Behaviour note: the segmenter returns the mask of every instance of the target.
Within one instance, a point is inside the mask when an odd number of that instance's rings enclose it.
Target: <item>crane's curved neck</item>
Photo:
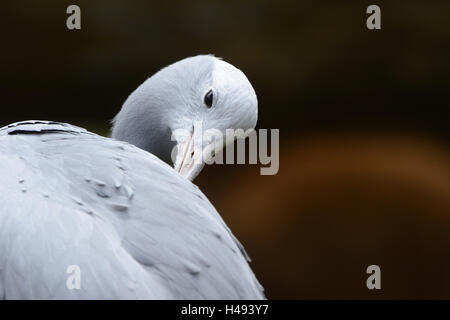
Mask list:
[[[156,97],[152,96],[150,88],[151,84],[148,79],[130,95],[124,104],[120,112],[117,114],[112,123],[113,124],[111,137],[117,140],[124,141],[134,145],[153,154],[165,162],[171,165],[171,152],[176,142],[171,141],[171,131],[167,123],[165,113],[166,109],[159,108],[160,100]]]

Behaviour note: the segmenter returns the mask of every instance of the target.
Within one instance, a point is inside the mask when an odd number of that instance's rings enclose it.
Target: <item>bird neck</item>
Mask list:
[[[151,96],[142,94],[143,89],[143,84],[132,93],[125,102],[121,110],[116,116],[113,121],[112,134],[112,138],[132,144],[153,154],[165,162],[171,165],[171,152],[176,143],[171,140],[171,131],[168,125],[165,124],[165,118],[161,108],[151,105],[158,99],[151,99]]]

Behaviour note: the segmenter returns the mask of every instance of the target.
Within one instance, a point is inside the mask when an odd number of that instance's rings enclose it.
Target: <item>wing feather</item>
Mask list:
[[[0,129],[0,175],[3,179],[0,188],[0,296],[7,298],[69,299],[74,298],[171,299],[264,299],[262,289],[246,261],[246,253],[212,205],[196,186],[151,154],[126,143],[104,138],[73,126],[51,122],[29,121]],[[67,269],[71,265],[79,266],[81,271],[81,290],[70,290],[66,287]]]

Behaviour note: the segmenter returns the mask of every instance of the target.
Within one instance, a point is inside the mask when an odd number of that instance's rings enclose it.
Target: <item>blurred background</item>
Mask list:
[[[259,128],[280,128],[280,170],[276,176],[260,176],[260,165],[208,166],[196,181],[246,248],[253,260],[251,266],[271,299],[333,299],[450,298],[450,102],[450,1],[263,1],[98,1],[19,1],[2,1],[1,7],[1,126],[20,120],[39,119],[69,122],[104,135],[109,133],[109,123],[130,93],[143,81],[161,68],[184,57],[205,53],[215,54],[243,70],[253,84],[259,99]],[[81,7],[82,30],[70,32],[66,27],[66,7],[74,3]],[[381,30],[371,31],[366,28],[366,7],[374,3],[381,7]],[[366,268],[373,263],[381,267],[381,290],[368,290]]]

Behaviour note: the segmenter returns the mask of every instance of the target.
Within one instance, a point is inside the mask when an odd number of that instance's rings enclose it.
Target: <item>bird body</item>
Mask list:
[[[262,289],[246,261],[246,253],[210,202],[196,186],[154,155],[128,143],[105,138],[68,124],[44,121],[27,121],[3,127],[0,131],[0,298],[9,299],[264,299]],[[68,266],[78,266],[80,272],[80,289],[68,289]]]
[[[210,139],[200,142],[195,138],[204,128],[216,128],[220,133],[231,127],[254,128],[257,116],[257,100],[253,88],[243,73],[232,65],[212,56],[197,56],[184,59],[164,68],[148,79],[131,94],[113,121],[112,138],[105,138],[68,124],[46,121],[25,121],[0,128],[0,298],[7,299],[263,299],[262,289],[246,261],[248,255],[203,193],[191,182],[200,172],[205,162],[203,156],[215,144]],[[175,145],[177,151],[175,161],[171,151]],[[197,163],[189,160],[190,155],[196,155]],[[168,165],[171,158],[175,168]]]

